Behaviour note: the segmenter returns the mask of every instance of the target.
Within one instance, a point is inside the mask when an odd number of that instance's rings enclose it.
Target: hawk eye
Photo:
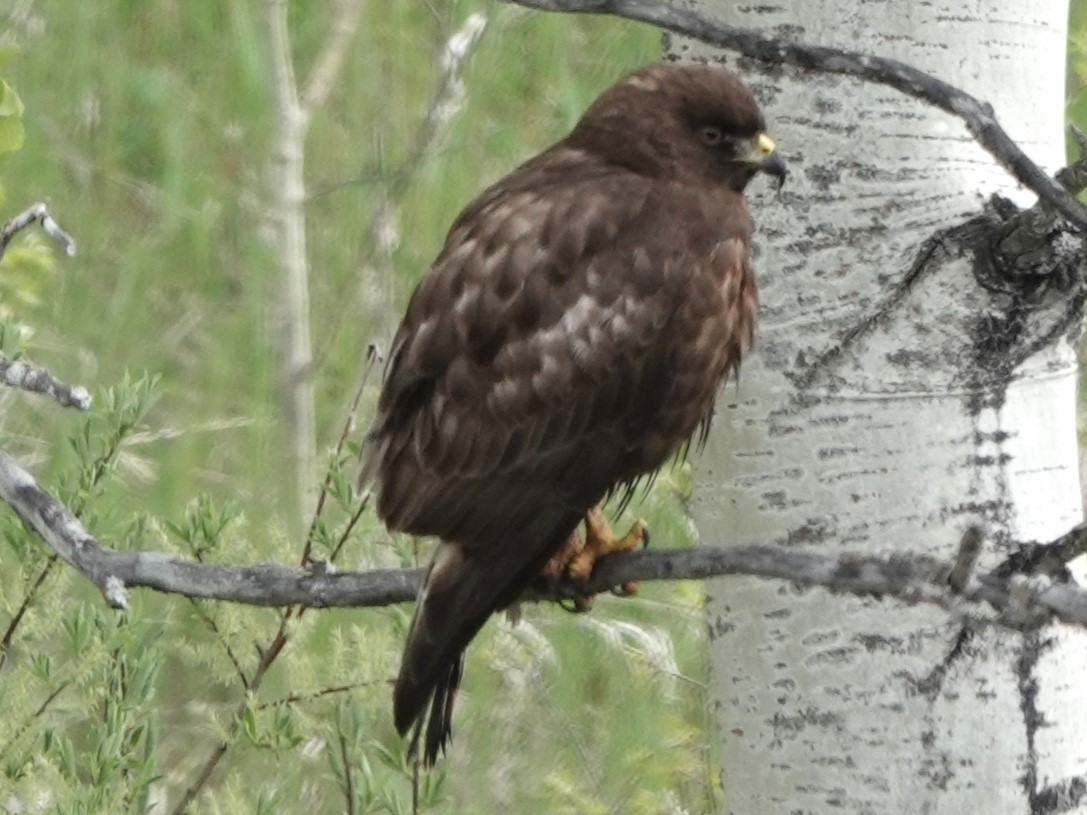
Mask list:
[[[712,125],[705,125],[699,128],[699,137],[704,144],[711,147],[717,147],[724,143],[725,137],[722,131],[719,127]]]

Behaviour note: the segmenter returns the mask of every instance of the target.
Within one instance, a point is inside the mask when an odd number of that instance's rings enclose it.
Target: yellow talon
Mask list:
[[[575,580],[587,581],[591,575],[596,562],[600,558],[613,553],[631,551],[648,542],[648,529],[644,520],[638,519],[624,536],[618,538],[612,531],[599,507],[595,506],[586,514],[585,523],[586,532],[584,546],[567,562],[565,572],[566,576]],[[628,593],[633,593],[637,586],[633,582],[622,587]]]
[[[599,506],[594,506],[586,513],[584,542],[575,529],[559,551],[548,561],[543,570],[543,575],[555,580],[564,578],[577,582],[587,582],[591,576],[597,559],[613,553],[629,551],[648,544],[649,536],[648,527],[644,520],[638,519],[624,536],[618,537],[613,533]],[[571,612],[580,613],[590,610],[594,604],[595,594],[580,594],[562,607]],[[611,590],[618,596],[628,596],[637,592],[639,581],[629,581]]]

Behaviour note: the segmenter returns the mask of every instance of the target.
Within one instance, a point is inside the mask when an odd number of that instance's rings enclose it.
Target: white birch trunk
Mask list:
[[[966,525],[981,521],[998,542],[983,566],[999,561],[1009,540],[1052,538],[1081,518],[1075,423],[1076,370],[1066,301],[1030,310],[978,284],[980,225],[966,226],[993,192],[1016,197],[1014,182],[973,142],[961,122],[885,87],[742,60],[729,62],[756,91],[792,174],[781,197],[756,181],[750,194],[757,234],[756,264],[763,302],[757,345],[738,382],[723,392],[711,442],[702,458],[693,511],[703,540],[714,543],[772,542],[862,553],[902,550],[950,557]],[[724,579],[708,585],[713,678],[728,813],[1050,813],[1072,811],[1085,792],[1081,774],[1087,769],[1087,638],[1054,629],[1026,637],[985,630],[966,636],[944,612],[742,579]],[[754,5],[705,0],[702,7],[730,24],[904,61],[992,103],[1000,120],[1033,158],[1051,171],[1062,165],[1066,14],[1065,0],[784,1]],[[704,47],[676,41],[670,51],[684,57],[707,54]]]

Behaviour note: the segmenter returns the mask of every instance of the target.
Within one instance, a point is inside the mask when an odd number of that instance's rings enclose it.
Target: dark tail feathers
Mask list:
[[[423,734],[423,725],[426,721],[425,736],[423,743],[423,759],[425,766],[430,767],[436,763],[439,753],[444,753],[451,738],[451,725],[454,703],[463,672],[464,656],[463,651],[441,671],[428,697],[424,699],[420,707],[416,701],[413,710],[399,703],[408,701],[399,696],[394,703],[394,717],[398,731],[403,735],[412,728],[409,756],[414,756],[418,751],[420,739]],[[430,714],[425,716],[425,707],[429,700]]]
[[[393,710],[395,727],[402,736],[413,730],[411,752],[416,753],[426,719],[423,759],[431,766],[450,740],[452,711],[463,668],[463,650],[482,626],[493,609],[495,600],[487,568],[463,556],[459,546],[441,543],[423,583],[407,639],[399,673],[394,688]]]
[[[463,668],[463,652],[494,610],[512,603],[576,525],[582,513],[566,508],[561,512],[542,511],[530,504],[533,514],[529,517],[512,516],[511,528],[517,529],[518,545],[476,546],[485,554],[472,556],[459,545],[441,542],[422,585],[394,689],[394,723],[402,736],[413,730],[412,751],[416,751],[425,723],[424,760],[431,766],[449,741],[452,710]]]

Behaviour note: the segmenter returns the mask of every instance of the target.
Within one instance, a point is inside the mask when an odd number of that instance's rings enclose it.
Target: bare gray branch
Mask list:
[[[43,394],[52,398],[64,407],[74,407],[80,410],[87,410],[91,403],[91,396],[84,387],[65,383],[58,379],[45,369],[24,359],[12,360],[0,353],[0,383],[19,389]]]
[[[74,256],[76,249],[76,244],[73,238],[56,223],[49,213],[47,206],[44,202],[39,202],[32,205],[6,222],[0,230],[0,260],[2,260],[8,246],[17,233],[35,223],[39,224],[46,233],[60,244],[68,256]]]
[[[750,546],[738,548],[702,547],[696,550],[644,551],[613,556],[600,561],[588,585],[539,581],[526,600],[556,600],[604,590],[630,581],[696,579],[727,575],[744,575],[787,580],[806,587],[818,586],[837,593],[896,598],[911,604],[931,604],[979,622],[1018,628],[1034,627],[1055,618],[1072,625],[1087,627],[1087,592],[1073,584],[1056,582],[1044,575],[997,577],[995,573],[967,579],[959,591],[948,581],[954,564],[929,557],[900,555],[883,558],[836,557],[779,546]],[[381,606],[414,600],[423,569],[393,569],[341,573],[320,562],[303,569],[273,564],[222,566],[196,562],[164,552],[114,550],[100,544],[65,507],[40,487],[9,455],[0,449],[0,496],[60,557],[97,585],[113,607],[125,608],[127,587],[143,587],[198,598],[223,600],[261,606],[354,607]],[[1087,536],[1086,525],[1070,532],[1059,541],[1060,552],[1081,551]]]

